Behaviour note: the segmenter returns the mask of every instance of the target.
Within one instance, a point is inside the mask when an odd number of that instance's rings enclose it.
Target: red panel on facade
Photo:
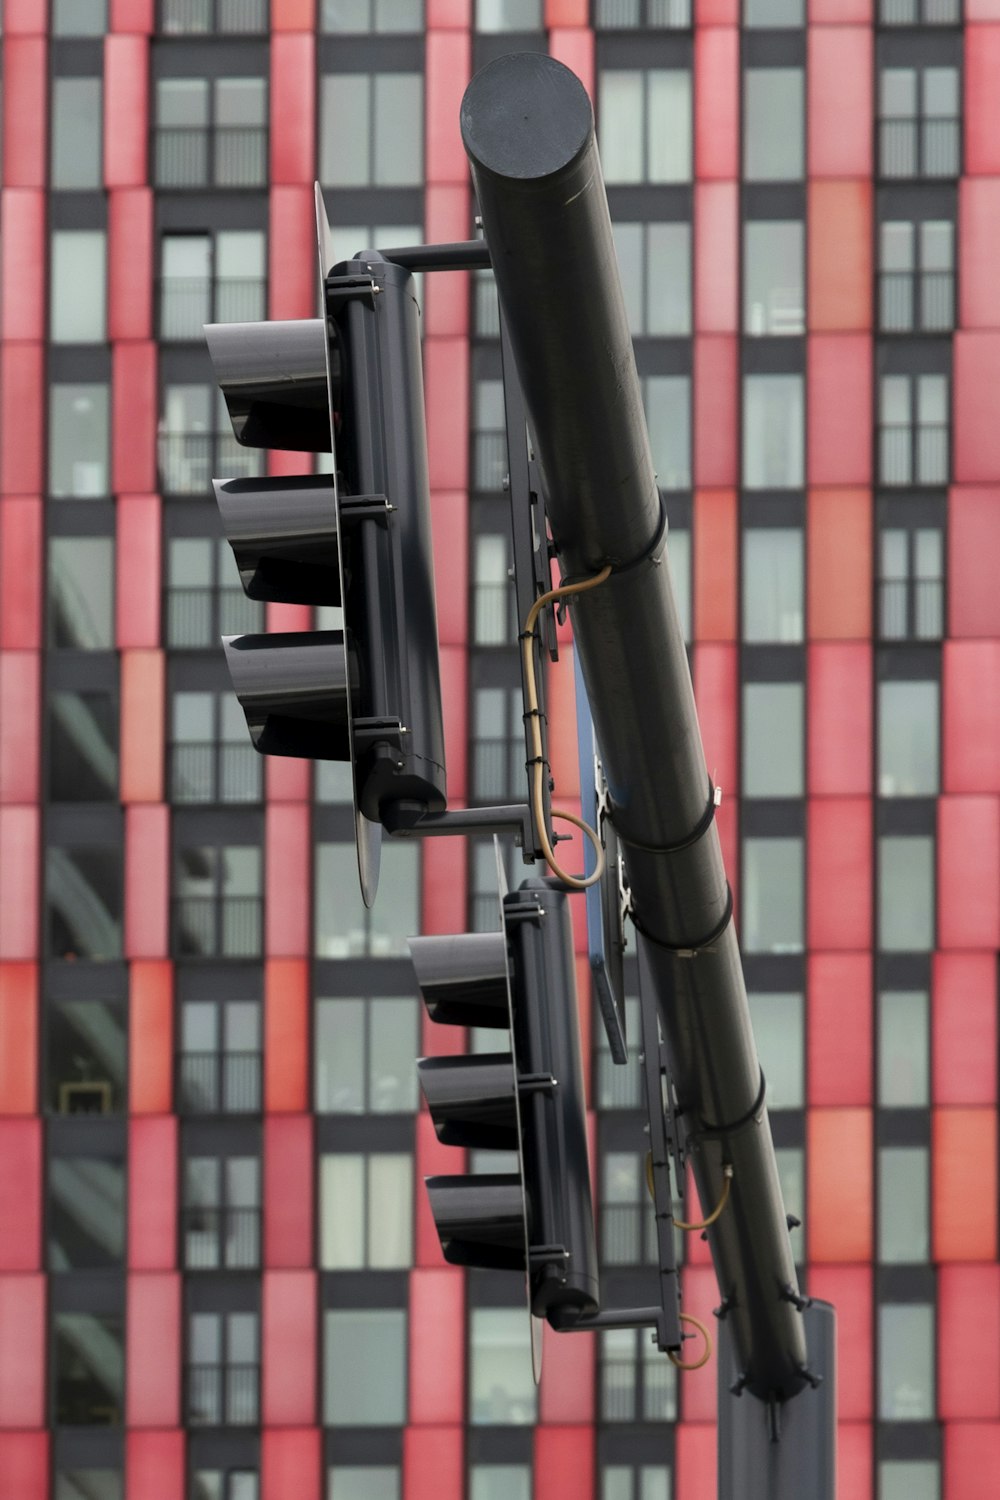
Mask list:
[[[153,648],[160,643],[161,577],[161,505],[157,495],[120,497],[116,509],[117,544],[116,550],[115,611],[116,644],[121,648]]]
[[[695,495],[693,520],[694,542],[694,577],[693,582],[694,636],[696,641],[735,641],[738,636],[737,614],[739,533],[737,496],[734,490],[700,490]]]
[[[837,1445],[836,1458],[838,1491],[854,1500],[872,1500],[873,1490],[873,1429],[870,1423],[839,1422],[837,1430]]]
[[[561,647],[558,663],[547,663],[546,692],[546,706],[549,723],[549,751],[551,772],[555,783],[554,806],[567,809],[579,815],[580,773],[576,725],[576,696],[574,666],[575,647],[571,642]],[[559,832],[575,832],[570,825],[563,824]],[[564,853],[576,845],[563,845]]]
[[[45,194],[39,189],[7,189],[1,193],[3,233],[2,278],[0,285],[0,329],[5,340],[44,340],[46,333],[45,282],[47,251],[45,239]]]
[[[311,848],[308,804],[271,804],[266,809],[265,912],[265,951],[270,958],[303,956],[308,953],[311,910],[310,892]]]
[[[592,31],[582,26],[552,29],[549,34],[549,51],[552,56],[571,69],[578,77],[592,99],[595,91],[594,35]]]
[[[18,433],[18,442],[0,444],[0,491],[5,495],[32,495],[40,493],[43,487],[42,439],[44,400],[44,351],[41,343],[5,344],[0,349],[0,431]],[[22,587],[34,597],[37,587],[35,573]],[[5,580],[10,570],[4,565]]]
[[[581,1333],[569,1337],[556,1333],[547,1324],[544,1328],[544,1352],[542,1378],[539,1393],[539,1421],[545,1425],[573,1424],[584,1425],[593,1423],[595,1415],[595,1376],[597,1343],[595,1334]]]
[[[172,1100],[173,1018],[173,965],[168,959],[132,962],[129,972],[129,1111],[137,1115],[169,1114]]]
[[[1000,489],[992,487],[952,487],[949,496],[948,566],[948,594],[949,634],[958,637],[1000,637],[1000,591],[996,587],[996,572],[994,560],[1000,553]]]
[[[39,1274],[0,1275],[0,1428],[34,1428],[44,1426],[46,1401],[46,1296],[45,1277]],[[4,1481],[4,1493],[14,1496]],[[4,1479],[4,1471],[0,1467],[0,1479]]]
[[[304,1430],[264,1429],[261,1436],[261,1500],[321,1500],[321,1432],[314,1428]]]
[[[995,263],[991,251],[1000,232],[1000,179],[988,177],[964,177],[959,184],[959,220],[958,227],[960,327],[968,329],[1000,328],[1000,289],[993,271]]]
[[[309,1270],[285,1271],[267,1270],[262,1277],[262,1422],[267,1427],[307,1426],[316,1421],[317,1350],[316,1273]]]
[[[545,26],[550,27],[586,27],[589,19],[587,0],[545,0]],[[451,8],[456,11],[464,11],[468,18],[469,0],[453,0]],[[438,10],[443,9],[444,5],[438,0]],[[435,0],[430,0],[430,4],[434,6]]]
[[[932,960],[932,1098],[936,1105],[994,1104],[997,1099],[997,1046],[996,965],[995,953],[937,953]]]
[[[3,11],[3,31],[7,36],[16,35],[45,35],[48,25],[48,0],[4,0]]]
[[[311,1267],[313,1260],[314,1208],[313,1156],[313,1120],[308,1115],[277,1115],[264,1120],[264,1264],[269,1268],[286,1270]]]
[[[269,1113],[301,1112],[307,1108],[310,1094],[309,1067],[309,970],[306,958],[267,960],[264,970],[265,1023],[265,1107]]]
[[[140,34],[108,35],[105,40],[104,91],[104,178],[106,188],[140,187],[146,184],[149,132],[148,39]],[[139,484],[138,489],[151,487]]]
[[[458,184],[429,184],[426,189],[424,203],[424,228],[428,243],[466,239],[470,232],[471,197],[468,183]],[[425,299],[431,288],[437,281],[450,279],[432,275],[425,280]],[[429,331],[425,326],[425,335]]]
[[[36,651],[0,651],[0,804],[23,804],[38,801],[39,792],[40,674],[40,653]]]
[[[945,641],[942,650],[942,727],[942,789],[947,792],[1000,792],[1000,641],[981,641]]]
[[[164,958],[168,952],[169,906],[169,807],[155,804],[135,804],[125,809],[125,956],[130,959]]]
[[[699,1369],[682,1373],[678,1378],[681,1395],[681,1411],[685,1422],[711,1422],[716,1417],[718,1402],[717,1388],[718,1372],[713,1359]],[[682,1311],[697,1318],[714,1333],[715,1323],[712,1309],[720,1303],[720,1293],[712,1265],[696,1266],[688,1264],[683,1272]],[[683,1356],[686,1361],[692,1361],[704,1352],[702,1340],[700,1335],[685,1345]],[[686,1237],[689,1245],[704,1244],[696,1233]],[[697,1212],[689,1194],[687,1212]],[[683,1330],[689,1334],[696,1332],[690,1325]]]
[[[38,1016],[38,966],[33,963],[1,963],[0,968],[0,1116],[31,1115],[37,1110]]]
[[[1000,1267],[993,1265],[944,1265],[939,1270],[937,1331],[938,1341],[938,1417],[943,1420],[1000,1419]]]
[[[269,195],[269,249],[270,271],[268,291],[268,317],[272,319],[310,318],[315,316],[317,292],[315,239],[316,227],[314,189],[310,186],[273,186]]]
[[[464,805],[467,794],[468,712],[468,653],[464,647],[443,645],[440,649],[439,656],[444,725],[448,800],[451,805]]]
[[[995,1109],[935,1108],[932,1112],[932,1258],[936,1261],[993,1261],[997,1255],[997,1114]]]
[[[415,1426],[442,1426],[461,1423],[463,1419],[465,1383],[465,1279],[458,1267],[414,1269],[409,1277],[409,1423]],[[416,1191],[424,1192],[422,1181]]]
[[[44,37],[7,34],[4,43],[3,137],[3,182],[6,187],[42,188],[46,182],[47,133],[47,49]],[[41,29],[37,20],[31,29],[34,33]]]
[[[872,188],[869,180],[841,181],[815,180],[808,186],[808,326],[813,332],[864,330],[872,327]]]
[[[465,339],[425,339],[424,348],[424,369],[430,480],[432,490],[466,491],[468,478],[469,352]]]
[[[171,1428],[178,1426],[180,1414],[181,1277],[168,1273],[138,1273],[127,1276],[126,1343],[126,1419],[130,1428]]]
[[[157,418],[157,347],[152,342],[117,343],[113,348],[112,483],[115,493],[145,494],[155,490],[157,481],[155,463]]]
[[[165,655],[158,650],[126,650],[121,653],[120,774],[120,799],[123,803],[158,802],[163,798],[163,759],[165,739]]]
[[[872,1093],[872,970],[870,957],[864,953],[810,953],[807,963],[808,1015],[807,1038],[808,1099],[813,1106],[870,1105]]]
[[[0,1118],[0,1271],[17,1272],[38,1270],[41,1265],[42,1211],[42,1122],[36,1118]]]
[[[37,650],[41,645],[42,590],[44,574],[42,548],[42,501],[35,499],[8,497],[0,501],[0,647],[12,650]]]
[[[872,849],[870,800],[862,798],[814,797],[808,801],[807,826],[807,944],[809,948],[824,951],[864,950],[872,945]]]
[[[457,1174],[463,1172],[465,1156],[454,1148],[442,1145],[438,1139],[429,1113],[422,1109],[416,1117],[415,1128],[414,1178],[418,1185],[415,1204],[414,1266],[440,1269],[443,1264],[441,1248],[426,1192],[421,1185],[425,1177],[442,1174]],[[454,1053],[465,1049],[461,1044],[465,1033],[458,1028],[436,1026],[435,1030],[456,1033],[444,1039]],[[446,1048],[439,1046],[433,1050],[433,1055],[443,1055]],[[432,1055],[426,1047],[424,1055]]]
[[[739,786],[738,743],[737,731],[738,711],[738,653],[735,645],[715,644],[701,644],[694,648],[694,682],[698,716],[709,774],[714,784],[722,789],[726,800],[737,795]]]
[[[694,175],[700,181],[711,179],[736,179],[740,172],[739,148],[740,128],[739,33],[736,26],[720,26],[696,28],[694,50]]]
[[[39,814],[38,807],[0,807],[0,948],[0,960],[25,960],[37,957],[38,933]]]
[[[271,31],[282,31],[311,30],[315,29],[315,0],[271,0]]]
[[[409,1426],[403,1432],[403,1500],[461,1500],[465,1492],[464,1451],[464,1434],[461,1426],[424,1428]],[[276,1496],[271,1500],[285,1500],[282,1496]],[[335,1490],[332,1500],[339,1500]]]
[[[47,1432],[0,1431],[0,1472],[10,1495],[18,1500],[49,1500],[49,1436]]]
[[[707,335],[694,338],[694,477],[698,487],[731,487],[737,483],[737,427],[738,349],[736,337]]]
[[[266,798],[271,803],[284,802],[300,803],[311,800],[312,764],[308,761],[285,757],[269,756],[264,760],[264,774]]]
[[[837,1311],[836,1330],[837,1394],[838,1418],[842,1423],[868,1419],[873,1415],[873,1271],[867,1266],[820,1266],[809,1267],[808,1286],[810,1295],[833,1303]]]
[[[156,1500],[184,1500],[185,1490],[184,1434],[181,1430],[169,1431],[130,1431],[125,1434],[125,1456],[126,1494],[130,1496],[156,1496]]]
[[[679,1500],[713,1500],[717,1492],[717,1434],[715,1423],[682,1421],[675,1427],[675,1492]]]
[[[466,929],[466,891],[468,848],[465,839],[426,839],[421,850],[423,879],[421,890],[421,933],[457,933]]]
[[[108,340],[148,340],[152,333],[153,243],[153,193],[147,188],[126,188],[112,191],[108,196]]]
[[[870,28],[841,26],[809,29],[808,38],[807,94],[808,100],[808,171],[810,178],[869,178],[872,172],[873,62],[872,34]]]
[[[694,189],[694,326],[697,333],[737,333],[739,326],[739,307],[738,284],[739,246],[738,186],[735,182],[696,182]]]
[[[315,114],[316,41],[313,33],[295,33],[272,35],[270,55],[270,177],[273,184],[312,184],[316,178],[315,144],[316,133]]]
[[[872,463],[872,339],[863,333],[811,335],[807,342],[807,378],[808,485],[863,485],[870,482]]]
[[[837,643],[823,642],[808,646],[808,703],[807,776],[810,795],[833,796],[870,793],[872,785],[872,709],[871,705],[872,649],[868,642]]]
[[[424,337],[464,337],[468,335],[470,318],[468,273],[454,272],[447,275],[429,275],[425,278],[422,308],[422,322]],[[440,237],[425,224],[425,238],[427,243],[468,238],[468,211],[462,217],[459,233]],[[448,186],[435,189],[438,195],[450,194],[461,202],[466,196],[460,189]]]
[[[441,644],[464,646],[468,637],[468,502],[465,493],[437,491],[431,497],[432,536],[436,590],[438,635]]]
[[[969,175],[994,175],[1000,173],[1000,134],[996,127],[996,81],[1000,73],[1000,25],[967,25],[964,40],[964,172]]]
[[[594,1443],[581,1440],[580,1427],[555,1427],[537,1426],[534,1435],[534,1471],[535,1493],[556,1500],[593,1500],[595,1489],[595,1462]]]
[[[1000,947],[1000,805],[996,797],[947,797],[939,799],[937,852],[938,948],[995,949]]]
[[[983,1500],[983,1476],[1000,1473],[1000,1424],[963,1422],[944,1425],[942,1492],[950,1500]]]
[[[954,386],[953,409],[954,438],[953,475],[956,483],[990,483],[1000,479],[1000,424],[996,423],[993,394],[1000,379],[1000,332],[956,332],[954,339]]]
[[[869,637],[871,633],[872,544],[872,509],[869,491],[862,489],[814,489],[808,494],[807,562],[807,602],[808,634],[811,639],[850,640]]]
[[[463,183],[467,182],[468,164],[459,131],[459,116],[462,97],[471,74],[471,45],[469,35],[460,31],[431,32],[426,37],[425,88],[425,114],[426,126],[425,157],[427,181],[431,183]]]
[[[130,1119],[129,1125],[128,1198],[128,1266],[131,1271],[171,1271],[176,1267],[177,1209],[177,1119],[170,1115]]]
[[[872,1256],[872,1112],[867,1109],[837,1109],[810,1109],[807,1114],[807,1158],[808,1186],[805,1222],[809,1261],[828,1263],[867,1262]]]
[[[863,25],[871,23],[873,12],[872,0],[808,0],[807,10],[809,23],[838,25],[857,24]]]

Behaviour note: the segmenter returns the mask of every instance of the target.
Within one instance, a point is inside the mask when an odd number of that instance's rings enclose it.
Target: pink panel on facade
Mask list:
[[[176,1274],[139,1272],[127,1276],[126,1339],[126,1418],[128,1426],[134,1428],[171,1428],[178,1426],[180,1415],[181,1277]]]
[[[39,793],[40,672],[40,653],[36,651],[0,651],[0,804],[23,804],[37,801]]]
[[[992,397],[1000,378],[1000,332],[956,332],[954,340],[953,414],[954,436],[953,473],[956,483],[990,483],[1000,479],[1000,425],[996,421]]]
[[[120,766],[120,800],[124,803],[161,801],[163,794],[163,761],[165,738],[165,655],[158,650],[126,650],[121,653]]]
[[[985,1423],[963,1422],[945,1424],[942,1473],[942,1493],[950,1500],[983,1500],[983,1476],[1000,1473],[1000,1423]]]
[[[425,150],[426,179],[432,183],[467,182],[468,164],[459,131],[459,114],[462,97],[471,74],[471,46],[468,34],[461,32],[430,32],[426,37],[425,88],[426,131]]]
[[[12,1496],[16,1495],[19,1500],[49,1500],[49,1434],[45,1432],[19,1431],[0,1432],[0,1471]]]
[[[841,1493],[850,1496],[852,1500],[872,1500],[873,1490],[873,1429],[871,1423],[838,1422],[836,1459],[838,1487]]]
[[[465,1492],[464,1435],[462,1426],[448,1427],[406,1427],[403,1434],[403,1475],[402,1500],[461,1500]],[[285,1500],[280,1495],[269,1500]]]
[[[546,1325],[544,1329],[544,1353],[542,1379],[539,1394],[539,1422],[548,1425],[571,1424],[584,1425],[594,1423],[595,1413],[596,1335],[587,1333],[574,1334],[571,1338],[556,1333]]]
[[[945,641],[942,650],[942,790],[949,792],[1000,792],[1000,641]]]
[[[694,48],[694,175],[700,181],[711,179],[736,179],[740,172],[739,147],[740,128],[739,115],[740,88],[739,77],[739,32],[734,25],[696,28]]]
[[[808,485],[863,485],[870,482],[872,465],[872,344],[869,335],[854,333],[810,336],[807,342],[807,379]]]
[[[592,99],[595,91],[594,33],[583,26],[551,29],[549,36],[549,53],[572,70],[583,84]]]
[[[808,0],[807,12],[809,24],[839,25],[858,24],[863,25],[871,23],[873,14],[872,0]]]
[[[117,343],[113,348],[112,485],[115,493],[145,494],[155,490],[157,481],[155,462],[157,419],[157,347],[152,342]]]
[[[4,344],[0,350],[0,432],[18,432],[18,442],[0,444],[0,491],[5,495],[31,495],[40,493],[43,487],[42,439],[44,402],[44,350],[40,343]]]
[[[125,1460],[126,1494],[130,1496],[156,1496],[156,1500],[185,1500],[185,1467],[184,1434],[181,1430],[169,1431],[128,1431],[125,1436]]]
[[[48,25],[48,0],[4,0],[3,9],[3,31],[7,36],[18,35],[45,35]]]
[[[132,1118],[129,1124],[128,1196],[128,1267],[134,1271],[172,1271],[176,1265],[177,1211],[177,1118],[169,1116]]]
[[[45,195],[40,189],[7,189],[1,193],[3,233],[2,278],[0,285],[0,329],[5,340],[43,340],[46,335],[45,278],[47,251],[45,236]]]
[[[309,1018],[309,970],[306,958],[268,960],[264,967],[265,1027],[264,1065],[265,1069],[265,1107],[269,1113],[300,1113],[308,1107],[310,1090],[308,1058]]]
[[[949,1107],[932,1110],[932,1260],[937,1261],[989,1261],[997,1257],[997,1113],[995,1109]]]
[[[697,333],[737,333],[739,326],[738,270],[739,247],[738,186],[736,182],[699,182],[694,186],[694,326]]]
[[[264,766],[266,797],[269,802],[305,802],[311,798],[312,765],[309,761],[283,757],[271,756],[265,759]]]
[[[43,512],[42,502],[37,499],[8,497],[0,501],[0,647],[13,650],[37,650],[41,645],[42,588],[44,575],[42,546]]]
[[[812,1109],[807,1112],[807,1162],[808,1184],[805,1224],[810,1262],[845,1263],[870,1261],[872,1252],[872,1110],[852,1108]]]
[[[451,805],[463,805],[467,794],[468,674],[468,653],[464,647],[444,645],[440,649],[439,656],[444,725],[448,800]]]
[[[36,1118],[0,1118],[0,1271],[18,1272],[38,1270],[41,1266],[42,1212],[42,1122]]]
[[[416,1267],[441,1268],[444,1263],[439,1240],[426,1192],[422,1187],[423,1178],[440,1174],[458,1174],[464,1170],[464,1154],[441,1144],[436,1135],[430,1115],[422,1109],[416,1118],[414,1165],[414,1178],[418,1186],[415,1205],[414,1263]],[[437,1027],[439,1031],[454,1031],[457,1035],[447,1041],[461,1041],[464,1034],[459,1028]],[[437,1049],[435,1055],[440,1055],[442,1049]],[[454,1051],[464,1050],[459,1045]]]
[[[113,341],[150,339],[152,332],[153,245],[153,193],[147,188],[122,188],[108,194],[108,338]]]
[[[38,1019],[38,965],[33,963],[1,963],[0,968],[0,1116],[31,1115],[37,1110]]]
[[[705,643],[695,647],[693,673],[698,715],[709,775],[716,786],[722,788],[725,798],[737,795],[739,783],[737,729],[738,699],[738,650],[734,645]]]
[[[869,1266],[818,1265],[809,1267],[808,1284],[810,1295],[833,1303],[837,1312],[837,1340],[836,1355],[838,1378],[838,1418],[842,1423],[870,1419],[873,1413],[873,1270]]]
[[[991,250],[1000,232],[1000,179],[993,177],[964,177],[959,184],[958,228],[960,327],[968,329],[1000,328],[1000,288],[993,273],[994,263]]]
[[[943,1420],[1000,1419],[1000,1267],[993,1265],[945,1265],[939,1269],[937,1330],[938,1346],[938,1417]]]
[[[694,338],[694,477],[698,487],[731,487],[737,483],[737,426],[738,346],[736,337],[704,335]]]
[[[952,487],[949,496],[948,562],[948,634],[957,637],[1000,637],[1000,591],[996,587],[995,559],[1000,553],[1000,487]]]
[[[964,39],[964,172],[969,175],[994,175],[1000,173],[1000,134],[996,127],[996,81],[1000,73],[1000,24],[967,25]]]
[[[270,55],[270,179],[275,184],[313,184],[316,176],[315,147],[316,130],[315,115],[316,42],[314,34],[303,32],[272,35]]]
[[[173,965],[168,959],[132,962],[129,972],[129,1111],[135,1115],[160,1115],[169,1113],[172,1105],[173,1057]]]
[[[675,1479],[677,1500],[714,1500],[717,1490],[717,1436],[715,1423],[705,1422],[689,1422],[685,1420],[675,1427]]]
[[[442,644],[464,646],[468,637],[468,577],[469,565],[468,542],[468,502],[465,493],[436,491],[431,496],[431,522],[436,590],[438,637]]]
[[[121,648],[153,648],[160,643],[161,579],[161,503],[156,495],[121,496],[116,507],[116,531],[115,628],[117,645]]]
[[[570,643],[561,648],[559,662],[547,664],[546,707],[549,723],[548,746],[551,770],[555,783],[555,806],[573,811],[579,816],[580,774],[576,726],[576,697],[574,667],[575,647]],[[560,831],[566,833],[574,832],[570,825],[564,824]],[[575,845],[563,845],[565,851]]]
[[[814,1106],[865,1105],[872,1103],[872,965],[866,953],[810,953],[807,962],[808,1013],[807,1038],[808,1099]]]
[[[589,19],[587,0],[545,0],[544,18],[546,27],[587,27]],[[467,15],[469,0],[459,0],[459,7],[464,6]],[[435,0],[429,0],[433,6]]]
[[[286,186],[274,185],[269,193],[269,255],[271,271],[268,287],[268,317],[272,319],[310,318],[315,316],[317,292],[315,238],[315,200],[312,186]]]
[[[458,1267],[413,1269],[409,1278],[409,1423],[414,1426],[444,1426],[461,1423],[463,1419],[465,1386],[465,1279]],[[421,1182],[416,1191],[424,1191]]]
[[[265,950],[268,957],[291,957],[305,955],[309,949],[311,848],[308,804],[278,804],[268,805],[266,812],[265,909]]]
[[[811,178],[864,178],[872,176],[873,42],[870,28],[842,26],[809,29],[808,36],[807,91],[808,103],[808,173]]]
[[[534,1477],[536,1494],[559,1500],[593,1500],[595,1489],[595,1456],[593,1442],[582,1441],[579,1427],[537,1426],[534,1435]]]
[[[681,1409],[685,1422],[711,1422],[715,1419],[718,1404],[717,1387],[718,1373],[713,1359],[699,1369],[682,1373],[677,1377],[681,1393]],[[715,1327],[713,1311],[721,1299],[714,1270],[709,1263],[703,1266],[686,1266],[683,1275],[682,1311],[696,1317],[712,1331]],[[686,1361],[692,1361],[704,1352],[702,1340],[700,1335],[695,1339],[685,1345],[683,1356]],[[703,1243],[695,1232],[685,1237],[688,1244]],[[687,1213],[696,1211],[689,1194]],[[688,1325],[683,1331],[691,1333],[696,1331]]]
[[[46,182],[47,134],[47,49],[44,37],[7,34],[4,45],[3,140],[3,182],[6,187],[42,188]],[[41,30],[37,20],[31,31]]]
[[[807,946],[819,950],[864,950],[872,945],[872,848],[870,800],[860,798],[810,798],[807,808]]]
[[[271,0],[271,31],[314,30],[316,22],[315,5],[317,0]]]
[[[868,642],[835,643],[826,641],[808,646],[807,779],[810,795],[869,794],[872,788],[872,648]]]
[[[464,337],[468,335],[470,318],[469,299],[469,274],[464,272],[428,275],[425,280],[422,310],[422,324],[425,337]],[[428,243],[435,242],[430,228],[425,226],[425,236]],[[465,226],[469,219],[466,214],[463,223],[462,233],[451,238],[467,237]],[[460,193],[456,188],[438,188],[438,193]]]
[[[739,538],[737,495],[734,490],[698,490],[695,495],[693,521],[694,560],[693,579],[694,635],[696,641],[734,641],[737,637],[738,558]]]
[[[464,339],[434,338],[424,342],[424,367],[430,483],[433,490],[466,491],[468,482],[469,347]]]
[[[39,814],[38,807],[0,807],[0,960],[25,960],[37,957],[38,937]]]
[[[46,1296],[45,1277],[39,1274],[0,1275],[0,1428],[35,1428],[45,1425],[46,1389]],[[0,1481],[5,1472],[0,1467]]]
[[[261,1388],[262,1422],[267,1427],[306,1427],[316,1420],[317,1351],[316,1272],[309,1270],[287,1271],[267,1270],[262,1277],[262,1337]]]
[[[808,325],[811,331],[840,331],[869,329],[872,325],[872,183],[866,179],[844,181],[817,179],[808,184]]]
[[[427,839],[421,850],[423,876],[421,892],[421,933],[450,933],[464,931],[466,923],[466,882],[468,851],[466,840],[454,839]]]
[[[286,1270],[308,1268],[313,1260],[314,1209],[313,1156],[313,1122],[309,1115],[278,1115],[264,1118],[264,1264],[269,1268]]]
[[[1000,804],[996,797],[965,797],[945,796],[938,803],[937,879],[938,913],[938,948],[993,949],[1000,947]]]
[[[165,958],[168,952],[170,855],[169,846],[169,807],[157,804],[135,804],[125,809],[125,956],[130,959]]]
[[[424,198],[424,231],[428,243],[462,240],[468,238],[470,233],[471,197],[468,183],[453,184],[428,184]],[[425,303],[432,288],[439,282],[456,278],[466,284],[466,273],[454,273],[450,276],[437,273],[424,280]],[[424,333],[443,333],[454,330],[430,329],[426,321],[427,315],[425,311]]]
[[[145,36],[137,34],[109,35],[105,40],[104,93],[104,178],[106,188],[141,187],[146,183],[150,120],[148,41]]]
[[[997,1099],[997,1040],[996,961],[993,952],[976,953],[939,953],[932,959],[932,1100],[937,1105],[971,1105],[994,1104]]]
[[[296,1500],[320,1500],[322,1492],[321,1443],[322,1434],[317,1428],[299,1430],[265,1429],[261,1436],[261,1500],[287,1500],[294,1496]]]

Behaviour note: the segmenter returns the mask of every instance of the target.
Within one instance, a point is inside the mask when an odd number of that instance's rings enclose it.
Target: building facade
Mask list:
[[[637,0],[4,0],[0,308],[0,1496],[13,1500],[703,1500],[715,1495],[715,1367],[679,1377],[636,1332],[547,1338],[541,1386],[533,1387],[519,1287],[443,1265],[420,1179],[457,1168],[418,1108],[414,1060],[425,1044],[405,936],[496,925],[492,845],[451,839],[388,847],[376,909],[360,906],[343,767],[260,761],[250,749],[217,643],[220,633],[309,625],[301,608],[247,602],[221,537],[209,481],[260,470],[229,433],[201,335],[203,322],[314,316],[313,179],[322,182],[340,248],[467,238],[475,221],[457,109],[473,70],[508,49],[551,49],[591,90],[709,764],[725,794],[719,816],[779,1159],[804,1286],[839,1308],[840,1494],[853,1500],[982,1500],[1000,1475],[1000,1267],[997,1262],[997,951],[1000,946],[1000,294],[992,234],[1000,231],[1000,2],[978,0],[788,1]],[[423,331],[450,797],[457,803],[516,799],[523,781],[519,680],[510,592],[497,314],[488,276],[425,277]],[[599,1237],[608,1292],[634,1303],[655,1283],[637,1063],[618,1069],[587,1023]],[[563,801],[578,793],[569,636],[549,684],[553,768]],[[682,1305],[703,1317],[718,1299],[706,1247],[695,1234],[686,1242]]]

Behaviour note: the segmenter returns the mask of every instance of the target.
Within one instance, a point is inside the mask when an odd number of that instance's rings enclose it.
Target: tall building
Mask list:
[[[715,1367],[679,1378],[638,1332],[549,1337],[536,1393],[519,1287],[443,1266],[420,1179],[452,1169],[416,1099],[422,1020],[404,944],[408,933],[496,925],[492,846],[447,839],[388,847],[377,907],[360,906],[342,768],[255,758],[230,690],[217,637],[263,626],[222,543],[209,480],[254,472],[260,457],[231,438],[203,344],[202,323],[315,314],[312,180],[322,181],[340,249],[468,237],[475,214],[456,120],[471,71],[506,50],[550,48],[591,90],[708,756],[714,780],[778,1154],[804,1285],[839,1308],[840,1494],[853,1500],[983,1500],[1000,1475],[1000,1268],[997,1263],[997,952],[1000,943],[1000,288],[993,235],[1000,234],[1000,2],[834,0],[679,0],[177,0],[4,0],[0,356],[0,1497],[18,1500],[711,1500],[715,1482]],[[510,591],[497,313],[489,278],[446,274],[423,281],[426,384],[450,793],[455,802],[513,800],[523,787],[520,692]],[[601,1252],[608,1294],[642,1303],[654,1281],[637,1063],[615,1068],[596,1024],[589,1059]],[[577,792],[570,639],[550,684],[554,771],[564,800]],[[718,1299],[705,1244],[687,1236],[682,1302],[702,1316]],[[301,624],[300,609],[271,606],[268,626]]]

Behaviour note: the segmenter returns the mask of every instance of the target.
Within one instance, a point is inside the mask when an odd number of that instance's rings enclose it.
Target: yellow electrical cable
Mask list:
[[[673,1222],[676,1227],[684,1231],[699,1231],[711,1226],[721,1215],[728,1201],[734,1171],[731,1164],[727,1164],[723,1167],[724,1181],[722,1190],[718,1203],[710,1215],[700,1222],[688,1222],[674,1217]],[[653,1163],[652,1152],[646,1152],[646,1180],[650,1196],[655,1198],[653,1176]]]
[[[698,1359],[687,1362],[681,1360],[668,1349],[667,1357],[676,1368],[683,1371],[697,1370],[705,1365],[711,1357],[713,1345],[710,1333],[705,1324],[691,1314],[679,1313],[679,1322],[691,1324],[702,1335],[705,1346],[704,1351]]]
[[[533,754],[532,775],[532,794],[533,810],[544,857],[551,871],[559,879],[574,889],[583,890],[599,881],[604,871],[604,853],[598,834],[582,819],[567,811],[551,809],[551,819],[569,822],[581,830],[593,845],[596,855],[596,869],[588,876],[572,876],[559,866],[549,840],[544,813],[542,741],[539,718],[535,650],[535,626],[540,611],[551,602],[594,588],[607,579],[613,569],[608,564],[599,573],[588,579],[549,590],[537,598],[528,613],[521,638],[528,706],[527,716],[531,727]]]

